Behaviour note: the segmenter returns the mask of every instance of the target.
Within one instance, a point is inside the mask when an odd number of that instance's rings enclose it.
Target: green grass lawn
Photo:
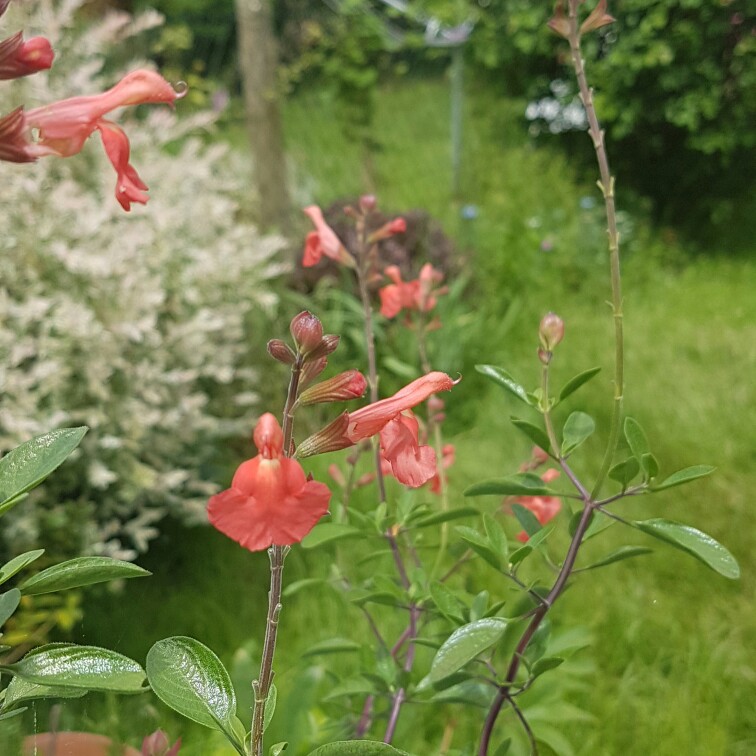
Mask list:
[[[752,660],[756,618],[752,588],[754,542],[750,492],[756,488],[753,376],[756,365],[756,267],[752,261],[686,256],[673,236],[650,229],[642,217],[620,216],[626,258],[627,412],[642,422],[664,473],[697,463],[717,465],[715,476],[653,498],[620,505],[630,516],[660,516],[696,525],[727,545],[741,562],[743,580],[729,583],[686,555],[614,527],[588,549],[594,557],[624,542],[653,545],[655,554],[579,576],[553,613],[558,627],[586,626],[594,640],[586,684],[570,695],[593,718],[568,725],[575,752],[587,756],[689,756],[744,755],[756,752],[756,671]],[[590,480],[606,432],[611,392],[611,328],[607,267],[601,211],[580,198],[597,198],[596,188],[578,183],[567,161],[555,151],[531,148],[520,134],[513,105],[473,92],[468,99],[462,198],[451,199],[447,85],[442,82],[408,82],[386,89],[380,98],[375,134],[382,146],[371,161],[374,187],[385,209],[427,208],[463,246],[470,280],[468,294],[449,311],[448,321],[463,330],[437,335],[444,368],[464,373],[462,382],[449,397],[449,421],[459,457],[451,473],[453,503],[470,482],[512,471],[527,454],[528,444],[509,424],[514,401],[471,369],[475,361],[500,364],[526,383],[536,385],[539,368],[534,354],[539,316],[550,309],[560,313],[568,326],[553,369],[558,381],[597,364],[605,369],[568,407],[593,413],[599,425],[597,437],[574,462]],[[251,638],[261,638],[267,575],[264,555],[250,556],[211,530],[185,532],[173,527],[143,562],[156,576],[127,585],[122,596],[91,601],[80,640],[110,645],[142,659],[153,641],[170,634],[190,634],[212,646],[230,665],[234,652]],[[330,593],[306,592],[289,599],[284,612],[278,668],[281,691],[291,696],[274,722],[272,742],[323,730],[326,713],[313,691],[328,691],[327,672],[319,663],[297,678],[300,652],[316,640],[366,632]],[[344,143],[326,93],[312,92],[293,100],[286,109],[286,130],[298,202],[323,204],[364,191],[359,149]],[[396,742],[424,756],[436,753],[445,721],[459,721],[454,747],[470,749],[482,715],[452,706],[435,717],[425,708],[406,708]],[[286,582],[328,573],[327,555],[294,550],[287,566]],[[468,591],[500,590],[485,567],[475,566],[468,577]],[[187,756],[216,752],[194,729],[185,738]],[[461,204],[476,204],[479,218],[469,223],[459,218]],[[140,709],[134,716],[143,730],[159,719]],[[456,340],[457,351],[443,351],[443,340]],[[167,728],[178,734],[181,723],[169,718]],[[497,502],[478,500],[490,511]]]

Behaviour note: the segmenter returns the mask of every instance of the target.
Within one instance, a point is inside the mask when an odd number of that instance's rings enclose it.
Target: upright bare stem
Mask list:
[[[263,756],[263,736],[265,709],[274,675],[273,665],[280,613],[282,608],[281,600],[282,592],[282,577],[285,558],[289,550],[288,546],[273,545],[268,550],[271,575],[265,636],[259,676],[253,683],[254,703],[251,738],[252,756]],[[303,357],[298,356],[292,367],[287,397],[283,413],[283,454],[290,457],[292,440],[294,407],[297,397]]]

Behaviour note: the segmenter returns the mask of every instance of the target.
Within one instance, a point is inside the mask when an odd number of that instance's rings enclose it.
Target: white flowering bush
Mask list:
[[[133,161],[151,190],[149,204],[126,214],[113,198],[114,175],[99,145],[87,145],[80,155],[68,160],[43,159],[32,165],[1,164],[0,196],[0,452],[51,428],[85,424],[91,428],[67,471],[33,493],[34,499],[4,518],[4,540],[14,552],[40,540],[40,529],[52,528],[65,539],[65,549],[133,559],[157,533],[156,523],[167,513],[191,519],[199,516],[214,487],[203,479],[224,439],[247,431],[258,378],[245,349],[245,331],[253,314],[273,305],[269,280],[282,270],[276,257],[283,240],[261,234],[240,216],[238,201],[248,176],[245,163],[223,145],[205,143],[202,132],[212,125],[213,114],[181,115],[162,105],[132,115],[143,120],[129,126]],[[125,13],[110,14],[94,26],[78,27],[75,12],[81,0],[57,4],[23,4],[24,28],[45,30],[57,53],[54,69],[0,91],[0,112],[8,112],[21,100],[30,108],[67,96],[100,92],[137,64],[116,71],[109,56],[115,49],[121,56],[129,39],[162,21],[154,12],[135,19]]]

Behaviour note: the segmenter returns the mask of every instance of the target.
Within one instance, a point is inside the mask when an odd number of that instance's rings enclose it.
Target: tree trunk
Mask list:
[[[273,30],[271,0],[235,0],[239,56],[239,65],[245,102],[247,129],[254,165],[254,184],[257,191],[259,221],[263,230],[275,226],[285,233],[289,232],[290,208],[276,76],[278,59],[277,42]]]

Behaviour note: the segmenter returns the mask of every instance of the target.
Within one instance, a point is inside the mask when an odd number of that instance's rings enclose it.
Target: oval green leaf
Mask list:
[[[315,644],[302,653],[303,657],[337,653],[354,652],[358,651],[362,648],[361,644],[353,640],[346,638],[331,638]]]
[[[647,438],[639,423],[633,417],[626,417],[624,424],[624,435],[633,454],[642,466],[642,459],[644,454],[648,454],[650,450]]]
[[[652,489],[658,491],[684,484],[691,481],[710,475],[716,468],[706,465],[696,465],[677,471],[660,483],[653,486]]]
[[[543,480],[539,476],[532,473],[519,473],[504,478],[492,479],[475,484],[467,488],[464,492],[464,496],[497,495],[545,495],[557,493],[544,484]]]
[[[577,411],[570,414],[566,421],[563,429],[562,448],[562,455],[567,456],[584,442],[595,430],[595,423],[592,417],[584,412]]]
[[[731,553],[722,545],[710,536],[695,528],[679,523],[662,519],[653,519],[644,521],[629,521],[630,525],[658,539],[666,542],[690,554],[720,574],[729,579],[738,579],[740,575],[739,565]]]
[[[13,615],[17,608],[21,598],[21,594],[19,590],[15,588],[0,595],[0,629],[8,619]]]
[[[69,644],[53,644],[36,649],[19,662],[8,667],[8,671],[38,685],[47,685],[80,688],[96,691],[126,693],[136,693],[145,691],[145,672],[138,663],[118,653],[98,647]]]
[[[595,367],[582,372],[571,379],[570,379],[561,390],[558,398],[560,402],[565,399],[594,377],[601,371],[601,367]]]
[[[624,491],[640,471],[640,465],[638,461],[635,457],[628,457],[627,459],[614,465],[609,471],[608,475],[611,479],[616,481],[622,485]]]
[[[513,416],[510,419],[513,425],[522,432],[537,446],[548,453],[550,450],[550,442],[547,434],[545,430],[529,422]]]
[[[5,455],[0,461],[0,514],[5,510],[5,505],[38,485],[64,461],[79,444],[87,431],[87,427],[79,427],[56,430],[36,437],[22,444]]]
[[[320,747],[310,752],[309,756],[412,756],[405,751],[400,750],[390,745],[375,741],[352,740],[350,741],[340,741],[327,744]]]
[[[12,559],[0,568],[0,584],[5,582],[37,559],[44,553],[44,549],[38,549],[32,551],[26,552]]]
[[[39,685],[28,681],[18,676],[14,676],[6,688],[3,709],[7,709],[23,701],[51,698],[77,698],[82,697],[88,693],[88,689]]]
[[[593,569],[608,565],[623,560],[649,554],[654,550],[645,547],[633,546],[623,546],[611,552],[601,559],[584,567],[579,568],[577,571],[581,571]]]
[[[414,529],[427,527],[439,524],[456,519],[479,515],[479,511],[472,507],[462,507],[424,516],[418,518],[408,524],[405,529]]]
[[[533,404],[525,388],[516,382],[508,372],[501,368],[490,365],[481,364],[475,366],[476,371],[489,378],[529,406]]]
[[[161,640],[154,644],[148,653],[146,663],[147,677],[154,692],[164,703],[187,718],[206,727],[223,732],[229,740],[239,746],[234,730],[234,720],[236,716],[236,698],[229,674],[214,652],[195,639],[182,635]]]
[[[308,549],[317,547],[326,544],[350,538],[363,537],[367,534],[358,528],[349,525],[337,523],[323,523],[316,526],[301,542],[302,547]]]
[[[37,595],[76,588],[112,580],[148,576],[152,573],[131,563],[106,557],[91,556],[73,559],[53,566],[44,570],[28,579],[19,587],[24,595]]]
[[[498,642],[506,629],[507,623],[503,618],[491,617],[477,620],[455,630],[438,651],[432,663],[428,677],[431,683],[436,683],[458,671],[480,654]]]

